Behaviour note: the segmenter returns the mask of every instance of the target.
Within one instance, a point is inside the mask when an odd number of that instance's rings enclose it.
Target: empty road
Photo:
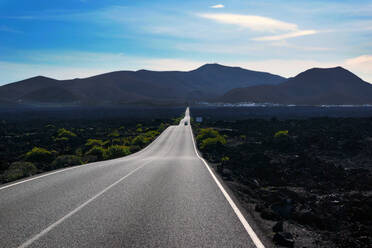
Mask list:
[[[178,126],[170,126],[151,144],[143,150],[130,156],[113,160],[98,162],[70,168],[31,178],[11,184],[0,186],[0,247],[137,247],[264,247],[226,192],[214,177],[209,168],[197,154],[195,147],[190,125],[184,125],[185,120],[189,122],[189,112],[187,108],[185,117]]]

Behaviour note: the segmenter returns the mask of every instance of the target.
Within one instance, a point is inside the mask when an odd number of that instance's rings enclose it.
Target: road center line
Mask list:
[[[226,191],[222,185],[216,177],[207,163],[198,153],[194,139],[194,137],[191,126],[189,127],[192,139],[195,152],[197,156],[204,164],[208,170],[212,177],[223,194],[234,211],[240,221],[249,235],[251,239],[257,248],[265,248],[265,247],[252,228],[247,221],[244,216]]]
[[[101,191],[97,194],[76,208],[46,228],[36,235],[19,246],[19,248],[25,248],[29,246],[34,242],[36,241],[56,227],[70,217],[79,211],[93,201],[99,197],[107,191],[134,173],[142,168],[146,165],[152,162],[153,161],[150,161],[133,170],[129,173]]]

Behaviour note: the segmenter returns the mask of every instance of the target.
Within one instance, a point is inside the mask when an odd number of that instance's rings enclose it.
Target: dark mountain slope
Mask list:
[[[228,67],[217,64],[207,64],[195,70],[189,72],[186,77],[193,85],[201,88],[206,87],[209,85],[211,86],[209,90],[213,90],[215,94],[219,94],[224,93],[231,89],[265,84],[272,85],[278,84],[285,81],[286,79],[282,77],[268,73],[264,72],[260,72],[248,70],[238,67]]]
[[[296,76],[278,85],[272,86],[267,85],[263,86],[257,86],[234,89],[226,93],[220,100],[224,102],[266,102],[288,104],[318,105],[325,104],[372,104],[372,85],[362,80],[354,74],[347,70],[341,67],[336,67],[326,69],[314,68],[301,73]]]
[[[103,74],[83,79],[63,80],[58,80],[42,77],[38,77],[32,78],[0,87],[0,100],[5,101],[28,103],[57,103],[102,104],[135,103],[144,102],[148,103],[155,102],[183,102],[189,100],[204,100],[213,98],[222,95],[229,90],[239,87],[245,87],[260,84],[277,84],[284,81],[285,78],[267,73],[247,70],[236,67],[229,67],[216,64],[207,64],[195,70],[187,72],[172,71],[158,72],[145,70],[133,71],[120,71]]]
[[[37,77],[30,78],[28,79],[13,83],[8,84],[0,87],[0,99],[3,99],[9,101],[16,101],[22,97],[23,96],[30,93],[41,89],[58,85],[58,81],[53,79],[41,76],[37,76]]]

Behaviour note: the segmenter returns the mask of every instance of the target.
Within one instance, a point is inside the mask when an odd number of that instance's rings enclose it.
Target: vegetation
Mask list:
[[[279,138],[284,136],[288,136],[288,130],[283,130],[276,132],[274,135],[275,138]]]
[[[82,161],[80,157],[75,155],[63,155],[59,156],[53,161],[48,169],[56,169],[71,166],[77,165],[81,165],[82,163]]]
[[[107,159],[112,159],[121,157],[126,156],[130,154],[130,148],[127,146],[114,145],[107,148],[104,153],[104,158]]]
[[[4,172],[0,177],[0,179],[4,182],[8,182],[19,179],[25,177],[33,175],[37,173],[37,169],[35,165],[29,162],[13,162],[8,169],[4,171]]]
[[[372,240],[372,193],[372,133],[371,118],[324,118],[279,120],[274,118],[270,120],[260,119],[219,121],[215,120],[205,121],[198,126],[193,126],[199,148],[205,157],[216,167],[217,171],[236,194],[248,211],[256,210],[251,214],[260,216],[263,222],[270,227],[275,226],[274,230],[268,229],[268,233],[275,231],[274,241],[279,242],[284,223],[284,232],[292,233],[299,247],[307,246],[328,247],[368,247]],[[300,243],[308,239],[311,231],[316,232],[321,235],[314,235],[313,243]]]
[[[0,183],[5,183],[42,172],[81,164],[126,156],[141,149],[150,143],[166,128],[172,120],[165,121],[156,119],[150,120],[142,120],[140,124],[138,120],[118,119],[92,120],[78,119],[80,120],[63,120],[59,119],[51,120],[47,119],[45,120],[34,120],[9,122],[5,121],[0,122]]]
[[[47,150],[43,148],[38,147],[34,147],[33,149],[26,153],[25,158],[25,160],[31,162],[35,163],[38,168],[40,169],[44,169],[47,165],[48,163],[52,162],[55,156],[55,152],[52,152]]]
[[[224,137],[220,135],[220,133],[216,130],[212,128],[200,128],[196,140],[198,144],[201,151],[204,152],[211,152],[206,154],[212,155],[214,160],[218,158],[213,155],[215,155],[219,154],[219,156],[223,155],[223,148],[226,143],[226,141]]]

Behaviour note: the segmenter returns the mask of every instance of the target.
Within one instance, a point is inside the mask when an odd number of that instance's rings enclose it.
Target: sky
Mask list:
[[[117,70],[136,70],[140,69],[161,70],[192,70],[206,63],[215,63],[274,73],[287,77],[292,77],[305,70],[315,67],[327,67],[342,66],[372,84],[372,0],[271,0],[267,1],[231,0],[214,1],[194,0],[181,1],[161,0],[154,1],[138,0],[0,0],[0,85],[39,75],[60,79],[80,78]]]

